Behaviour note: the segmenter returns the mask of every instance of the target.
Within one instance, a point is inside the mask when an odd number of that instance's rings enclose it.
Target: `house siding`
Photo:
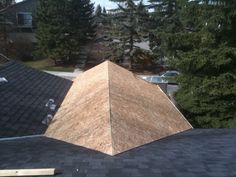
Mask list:
[[[35,31],[36,24],[35,20],[36,12],[39,1],[40,0],[27,0],[13,5],[8,8],[5,12],[5,16],[7,20],[13,24],[8,29],[8,41],[11,43],[16,43],[20,42],[20,43],[24,42],[29,43],[36,43],[36,39],[34,31]],[[32,26],[22,26],[18,25],[17,14],[21,12],[33,13],[32,14]]]
[[[35,26],[35,23],[34,18],[36,14],[37,6],[39,2],[39,0],[26,0],[28,1],[21,2],[11,6],[6,10],[5,15],[6,13],[6,18],[16,26],[17,26],[17,14],[20,12],[28,12],[32,13],[33,19],[33,26]]]

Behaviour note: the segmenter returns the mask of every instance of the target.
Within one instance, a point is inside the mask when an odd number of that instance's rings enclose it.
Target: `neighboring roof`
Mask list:
[[[4,77],[8,82],[0,82],[0,119],[1,117],[0,126],[0,137],[8,137],[28,135],[38,134],[42,134],[47,129],[47,125],[42,124],[42,120],[45,120],[48,114],[53,115],[60,105],[68,91],[72,83],[71,81],[40,71],[27,67],[22,64],[12,61],[10,61],[0,66],[0,77]],[[56,109],[52,110],[48,107],[45,106],[49,99],[53,99],[56,105]]]
[[[49,137],[96,150],[112,155],[114,155],[173,134],[193,128],[161,90],[158,86],[149,83],[141,79],[132,73],[123,68],[108,61],[103,63],[85,72],[77,77],[62,104],[48,128],[45,134]]]
[[[61,172],[57,177],[146,177],[236,177],[236,129],[193,129],[158,141],[156,141],[123,153],[116,156],[111,156],[79,146],[77,146],[61,141],[51,139],[46,137],[7,141],[0,141],[0,169],[12,169],[45,168],[55,168]]]
[[[37,0],[22,0],[22,1],[12,4],[3,9],[0,10],[0,13],[4,13],[8,11],[10,9],[16,7],[20,5],[24,5],[26,3],[30,3],[32,1],[39,1]]]
[[[9,5],[9,7],[13,7],[21,5],[28,3],[32,1],[40,1],[38,0],[22,0],[22,1],[15,3],[11,5]]]

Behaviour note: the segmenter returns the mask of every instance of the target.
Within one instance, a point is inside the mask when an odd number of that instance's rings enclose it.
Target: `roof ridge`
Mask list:
[[[109,113],[109,119],[110,129],[111,143],[111,152],[112,150],[111,154],[114,154],[114,146],[112,132],[112,120],[111,116],[112,118],[111,107],[110,92],[110,82],[109,67],[110,69],[109,65],[110,63],[111,62],[107,61],[107,70],[108,84],[108,99]]]
[[[17,2],[8,6],[9,8],[12,7],[23,4],[24,3],[26,3],[33,0],[23,0],[19,2]]]
[[[168,99],[159,88],[138,78],[131,72],[107,60],[101,64],[88,71],[84,72],[73,85],[64,101],[64,104],[59,109],[54,118],[54,123],[50,124],[46,132],[48,137],[57,139],[80,146],[99,151],[112,156],[160,139],[180,132],[192,128],[181,116],[180,114],[167,99]],[[72,107],[70,106],[77,102],[82,104],[80,106]],[[82,84],[77,84],[78,81]]]

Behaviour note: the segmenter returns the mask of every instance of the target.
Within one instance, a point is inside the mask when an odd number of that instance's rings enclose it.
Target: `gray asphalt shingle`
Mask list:
[[[0,169],[29,168],[56,168],[62,172],[57,176],[70,177],[158,177],[236,177],[236,129],[193,129],[188,131],[159,140],[114,156],[110,156],[102,153],[56,140],[44,137],[32,138],[8,141],[0,141]]]
[[[42,124],[42,120],[46,117],[48,113],[54,114],[56,110],[51,112],[45,105],[49,99],[53,98],[58,109],[64,98],[72,83],[71,81],[37,70],[28,67],[22,64],[12,61],[10,61],[0,66],[0,77],[4,77],[9,81],[0,83],[0,138],[4,137],[21,136],[27,135],[42,134],[46,130],[47,126]]]

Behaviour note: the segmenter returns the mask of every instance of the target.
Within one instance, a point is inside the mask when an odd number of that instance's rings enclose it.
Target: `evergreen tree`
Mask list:
[[[151,16],[153,22],[150,28],[150,47],[152,48],[153,52],[156,56],[162,60],[166,57],[171,57],[175,55],[175,48],[174,43],[169,39],[175,35],[176,35],[184,29],[180,20],[180,12],[179,14],[180,6],[180,1],[182,0],[149,0],[149,1],[152,5],[154,7],[154,11]]]
[[[42,53],[55,61],[60,60],[64,62],[64,63],[73,62],[78,59],[79,51],[81,45],[85,44],[88,40],[92,39],[94,35],[93,12],[93,4],[88,0],[40,0],[39,7],[37,11],[37,33],[36,33],[38,40],[38,52]]]
[[[97,5],[95,12],[95,16],[100,17],[102,13],[102,9],[100,5],[101,4]]]
[[[210,0],[196,1],[186,1],[182,10],[182,20],[185,31],[176,36],[170,36],[169,38],[175,47],[176,55],[171,61],[172,65],[180,70],[182,74],[178,79],[181,86],[179,91],[176,96],[178,102],[184,111],[187,117],[195,127],[236,127],[236,32],[236,15],[235,11],[236,7],[236,2],[233,0]]]
[[[144,21],[144,18],[148,16],[147,12],[144,7],[142,1],[136,0],[111,0],[114,2],[118,3],[118,8],[113,10],[113,22],[114,22],[111,30],[112,38],[113,41],[110,44],[110,48],[112,48],[112,52],[113,54],[112,56],[114,61],[128,62],[129,66],[129,69],[132,69],[132,65],[135,60],[137,60],[137,52],[141,53],[135,45],[135,42],[139,42],[143,40],[144,34],[143,35],[144,23],[147,18]]]
[[[103,18],[103,16],[102,9],[100,5],[101,4],[97,5],[96,9],[95,10],[95,22],[98,26],[101,22],[102,24]]]
[[[68,19],[66,18],[66,14],[68,6],[64,0],[40,0],[39,9],[38,7],[37,14],[37,30],[36,35],[37,35],[39,51],[46,56],[52,59],[56,62],[57,60],[61,60],[64,62],[68,62],[69,58],[67,58],[69,50],[68,46],[65,45],[69,42],[68,37]]]
[[[107,14],[106,8],[104,6],[102,12],[103,14]]]
[[[93,16],[94,10],[94,4],[89,0],[71,0],[70,7],[70,9],[72,9],[71,13],[69,17],[70,21],[70,26],[72,26],[74,32],[78,31],[82,31],[80,32],[83,34],[77,35],[82,37],[81,39],[80,37],[81,43],[81,44],[85,43],[93,38],[95,34],[96,25],[94,23],[94,14]]]

